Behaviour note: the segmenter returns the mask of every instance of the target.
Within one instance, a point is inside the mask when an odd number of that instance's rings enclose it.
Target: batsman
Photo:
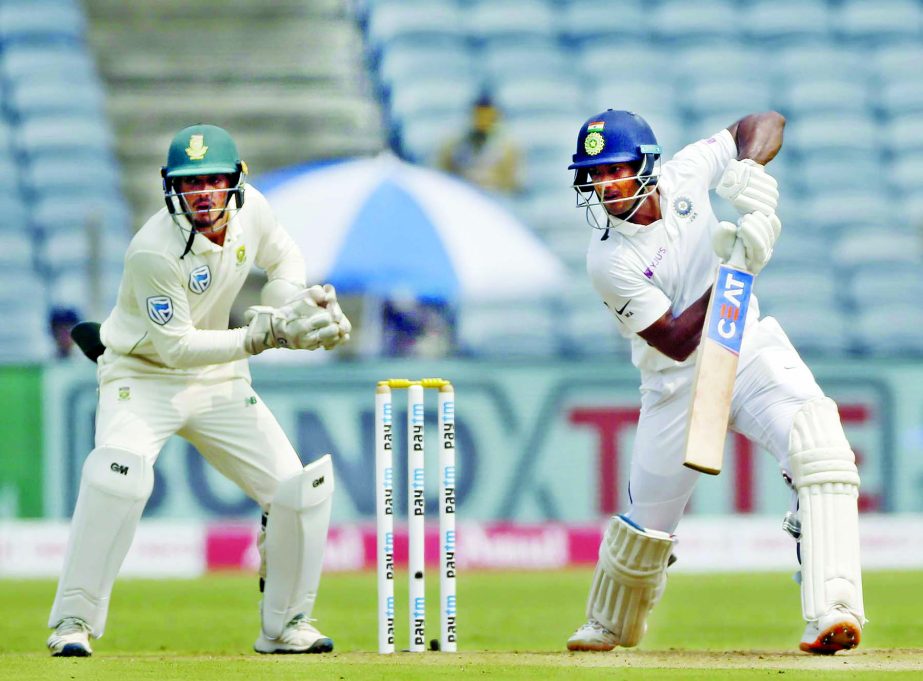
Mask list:
[[[587,254],[587,270],[594,288],[632,346],[632,361],[641,373],[641,410],[630,463],[628,509],[612,518],[603,539],[586,606],[586,620],[566,642],[571,651],[602,651],[637,645],[645,633],[647,616],[665,590],[668,566],[674,560],[675,532],[700,473],[684,466],[685,439],[696,360],[717,265],[742,251],[744,271],[756,275],[768,264],[780,231],[777,182],[764,169],[782,147],[784,118],[775,111],[748,115],[708,138],[690,144],[661,164],[661,149],[650,126],[635,113],[610,109],[588,119],[580,129],[572,165],[578,201],[593,228]],[[726,308],[723,323],[744,325],[736,370],[718,390],[731,389],[729,426],[766,450],[776,459],[794,500],[782,526],[797,540],[802,609],[805,625],[799,648],[809,653],[830,654],[857,646],[865,623],[860,572],[857,505],[859,478],[854,455],[844,434],[836,404],[826,396],[774,317],[760,317],[758,300],[752,295],[745,313]],[[730,202],[740,215],[736,223],[717,220],[709,191]]]
[[[199,124],[181,130],[171,141],[162,175],[165,206],[148,220],[130,242],[116,305],[100,329],[91,354],[98,355],[98,402],[94,447],[85,460],[63,568],[48,623],[54,630],[46,644],[54,656],[91,656],[90,640],[103,636],[113,586],[154,485],[154,464],[166,440],[176,433],[189,441],[208,462],[259,504],[264,516],[257,543],[261,559],[261,630],[253,648],[259,653],[319,653],[331,651],[334,643],[313,626],[311,616],[319,584],[334,487],[333,467],[328,454],[304,466],[277,421],[251,386],[248,358],[270,348],[297,350],[332,349],[349,338],[351,328],[330,285],[306,287],[304,258],[291,238],[277,222],[265,198],[246,182],[246,167],[231,136],[221,127]],[[247,326],[229,329],[231,306],[254,264],[269,275],[258,305],[246,310]]]

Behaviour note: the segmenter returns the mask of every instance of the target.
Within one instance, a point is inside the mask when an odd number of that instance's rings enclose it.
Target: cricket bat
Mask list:
[[[751,294],[754,275],[744,269],[744,251],[742,242],[738,239],[727,263],[718,266],[705,319],[696,365],[688,421],[684,460],[684,466],[715,476],[721,472],[732,397],[744,328]]]

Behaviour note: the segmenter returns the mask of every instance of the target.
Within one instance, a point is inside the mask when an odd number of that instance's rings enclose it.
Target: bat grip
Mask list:
[[[735,241],[731,254],[727,262],[728,265],[745,270],[745,248],[742,240],[738,237]]]

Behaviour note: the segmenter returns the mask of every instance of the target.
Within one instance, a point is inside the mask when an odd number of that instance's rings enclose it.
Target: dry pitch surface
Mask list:
[[[590,575],[588,570],[532,573],[476,573],[459,576],[460,654],[376,655],[375,648],[375,577],[368,573],[325,576],[316,612],[319,627],[336,640],[337,652],[323,656],[258,656],[250,651],[258,625],[254,579],[237,575],[213,576],[191,581],[124,580],[116,585],[107,635],[94,643],[96,654],[88,660],[51,659],[43,650],[47,612],[54,590],[53,581],[0,581],[0,679],[155,679],[159,681],[261,679],[485,679],[734,679],[923,678],[923,572],[868,573],[864,582],[869,625],[858,650],[830,657],[814,657],[796,651],[801,629],[797,588],[787,574],[672,576],[665,598],[651,617],[649,634],[638,648],[598,654],[573,654],[562,650],[565,639],[580,620]],[[398,610],[398,645],[406,645],[406,609]],[[429,622],[435,626],[439,613],[429,609]]]

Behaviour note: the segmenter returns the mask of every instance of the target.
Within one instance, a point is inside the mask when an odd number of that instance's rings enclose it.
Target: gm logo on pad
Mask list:
[[[724,265],[719,268],[709,314],[709,323],[707,331],[707,337],[735,354],[739,354],[752,290],[753,274]]]

